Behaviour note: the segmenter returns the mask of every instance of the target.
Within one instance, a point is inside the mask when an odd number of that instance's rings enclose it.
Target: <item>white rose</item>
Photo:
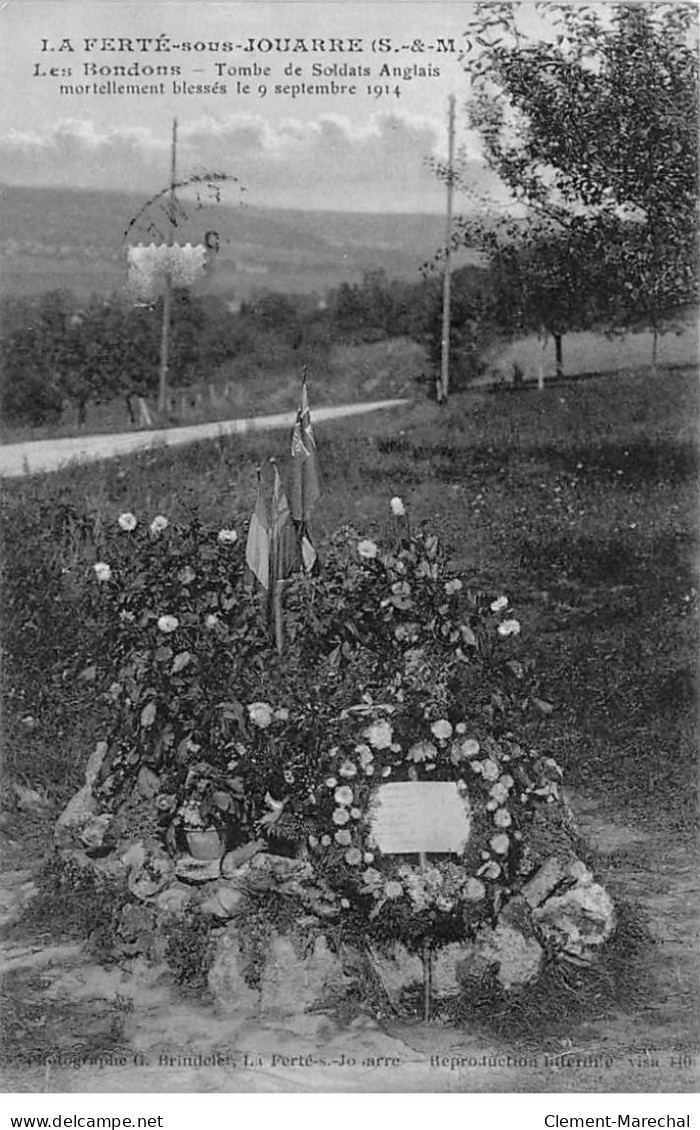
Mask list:
[[[218,532],[217,539],[220,544],[234,544],[238,539],[238,535],[235,529],[222,529]]]
[[[112,573],[110,566],[104,562],[97,562],[93,567],[95,573],[98,580],[102,582],[107,581],[111,579]]]
[[[468,900],[473,901],[479,901],[485,897],[486,890],[482,882],[475,878],[470,877],[465,888],[465,895]]]
[[[508,788],[502,779],[491,788],[489,795],[497,805],[506,801],[508,796]]]
[[[357,547],[359,555],[366,559],[375,559],[378,553],[378,547],[375,542],[368,539],[366,539],[359,542]]]
[[[396,496],[390,500],[390,505],[392,513],[397,517],[404,517],[406,512],[404,504],[400,497]]]
[[[450,722],[445,719],[440,719],[433,723],[430,728],[433,735],[439,740],[447,740],[452,736],[453,728]]]
[[[516,635],[520,633],[521,629],[520,622],[516,619],[508,619],[499,624],[498,628],[498,632],[503,638],[511,635]]]
[[[381,721],[373,724],[366,730],[364,735],[367,739],[370,745],[376,749],[386,749],[391,747],[393,736],[392,726],[387,721]]]
[[[131,512],[125,512],[118,517],[118,524],[122,530],[129,532],[134,530],[137,524],[137,519]]]
[[[247,708],[249,717],[252,723],[257,726],[264,729],[268,728],[271,724],[273,719],[273,711],[269,704],[262,702],[257,702],[249,704]]]
[[[480,751],[480,747],[479,742],[475,739],[466,739],[462,744],[461,749],[463,756],[468,759],[476,757]]]
[[[176,630],[179,625],[178,619],[172,615],[162,615],[157,622],[157,626],[160,631],[168,634]]]
[[[508,597],[504,596],[500,596],[490,604],[490,609],[494,612],[498,612],[503,611],[507,607],[509,602]]]
[[[162,515],[157,515],[150,524],[150,530],[153,534],[160,532],[168,527],[169,523],[168,519]]]

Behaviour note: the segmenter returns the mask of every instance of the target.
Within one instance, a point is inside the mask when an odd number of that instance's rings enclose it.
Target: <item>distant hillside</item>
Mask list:
[[[243,299],[256,289],[322,293],[344,281],[359,279],[366,268],[384,268],[391,277],[416,278],[423,262],[431,260],[444,238],[444,220],[435,215],[395,215],[265,210],[234,202],[218,203],[197,200],[192,191],[181,193],[182,215],[178,216],[177,242],[201,242],[206,231],[217,231],[221,247],[208,288],[228,297]],[[82,295],[111,292],[124,286],[126,243],[150,242],[155,236],[151,223],[164,232],[168,229],[158,202],[146,206],[146,198],[117,192],[5,186],[0,186],[0,294],[26,295],[61,286]]]

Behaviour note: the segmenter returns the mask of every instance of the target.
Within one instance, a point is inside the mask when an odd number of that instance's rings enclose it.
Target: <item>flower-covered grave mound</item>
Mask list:
[[[489,970],[507,987],[536,978],[548,960],[590,960],[614,929],[611,900],[579,858],[571,813],[562,795],[559,765],[534,747],[531,737],[546,712],[520,622],[506,595],[480,591],[450,570],[435,535],[411,529],[400,500],[394,499],[397,532],[390,550],[343,528],[326,547],[321,577],[294,576],[284,586],[285,653],[274,650],[263,597],[252,587],[236,530],[207,531],[197,523],[175,528],[162,517],[147,525],[128,514],[106,536],[94,569],[95,668],[112,721],[89,766],[86,784],[59,821],[58,844],[101,872],[123,873],[129,898],[154,913],[209,916],[218,931],[245,931],[245,917],[269,898],[272,917],[284,904],[339,953],[348,948],[374,954],[451,953],[451,989]],[[382,854],[373,827],[382,786],[392,782],[452,782],[469,814],[469,833],[458,854]]]

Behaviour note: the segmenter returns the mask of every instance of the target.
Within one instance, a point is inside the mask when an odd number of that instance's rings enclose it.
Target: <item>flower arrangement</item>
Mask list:
[[[185,850],[186,833],[214,831],[225,850],[266,835],[281,853],[306,855],[336,902],[337,914],[352,932],[417,948],[473,936],[517,890],[533,864],[528,858],[528,829],[541,808],[559,802],[560,769],[514,736],[544,709],[509,597],[476,590],[450,569],[436,537],[427,530],[412,531],[403,501],[394,497],[389,507],[400,528],[390,549],[345,527],[327,546],[321,577],[293,577],[285,588],[286,651],[280,658],[269,636],[258,596],[247,579],[241,539],[233,528],[216,531],[124,514],[106,536],[94,574],[93,616],[103,626],[100,664],[112,719],[106,756],[96,788],[102,808],[114,810],[137,782],[144,766],[155,776],[164,843],[173,854]],[[452,781],[470,813],[471,830],[461,854],[427,858],[383,854],[374,838],[373,812],[382,783]]]

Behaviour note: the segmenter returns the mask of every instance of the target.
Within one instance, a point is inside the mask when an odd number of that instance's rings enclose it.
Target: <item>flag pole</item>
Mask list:
[[[437,388],[437,402],[446,402],[448,398],[449,384],[449,367],[451,296],[451,256],[454,179],[455,115],[455,95],[451,94],[449,99],[448,122],[447,206],[446,213],[445,259],[444,264],[442,324],[441,359],[441,373]]]
[[[279,481],[275,457],[270,457],[269,461],[275,473],[275,484],[273,488],[273,493],[270,536],[270,567],[269,586],[271,619],[277,653],[282,656],[284,648],[284,641],[282,607],[282,592],[284,581],[280,576],[281,550],[279,519],[279,497],[277,487]]]
[[[169,361],[169,341],[172,305],[172,282],[169,264],[165,273],[165,289],[164,293],[161,332],[159,377],[158,408],[160,412],[165,411],[167,399],[167,388]],[[177,135],[177,119],[173,118],[172,131],[169,212],[170,225],[168,236],[168,246],[172,247],[174,243],[175,213],[176,159]]]

